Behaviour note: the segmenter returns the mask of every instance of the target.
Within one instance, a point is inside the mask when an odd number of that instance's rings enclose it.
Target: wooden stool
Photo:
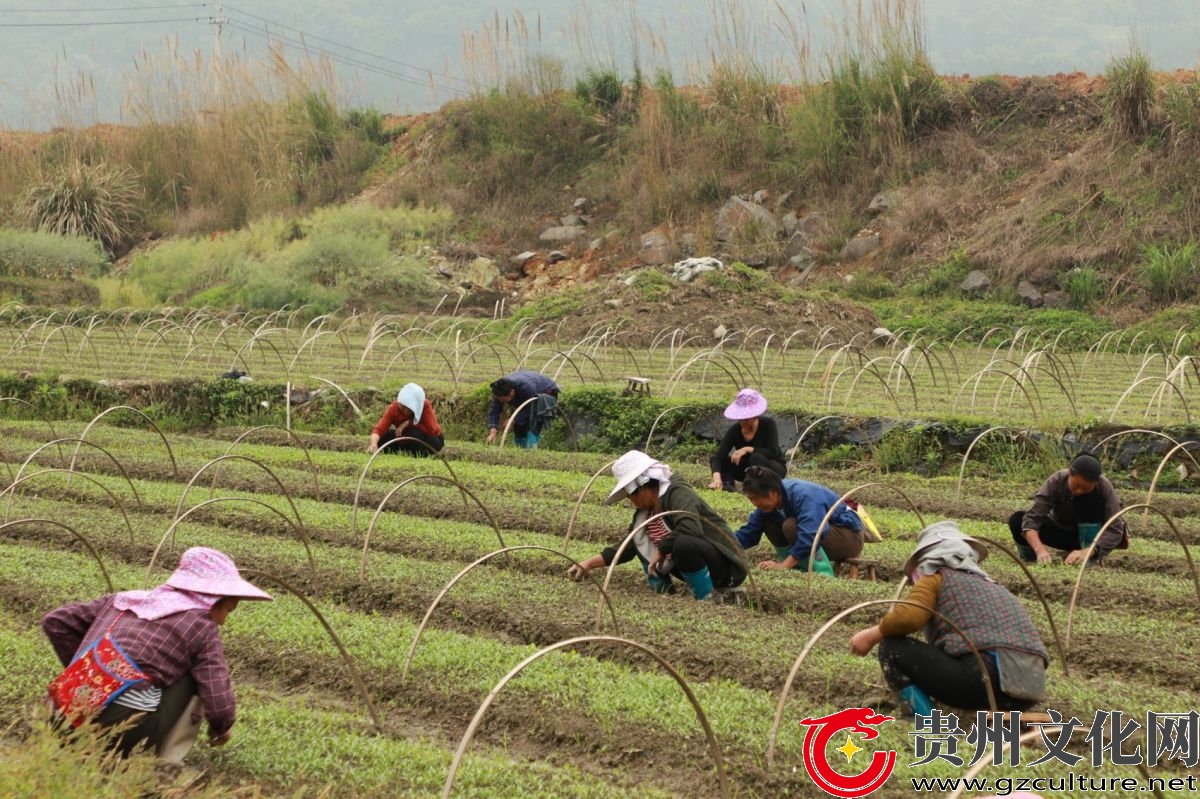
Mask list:
[[[861,558],[851,558],[846,561],[848,565],[847,574],[847,578],[852,580],[861,579],[865,579],[873,582],[877,580],[877,569],[880,561]]]
[[[650,378],[631,376],[626,376],[627,384],[626,388],[623,390],[622,395],[627,396],[635,395],[637,396],[650,397],[651,393],[650,388]]]

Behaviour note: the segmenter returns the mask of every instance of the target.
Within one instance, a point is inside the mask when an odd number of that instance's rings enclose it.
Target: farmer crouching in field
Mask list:
[[[179,764],[198,736],[202,712],[208,723],[209,745],[220,746],[228,742],[235,719],[235,702],[219,630],[241,599],[270,600],[270,596],[241,577],[232,559],[216,549],[197,547],[184,551],[179,566],[163,585],[148,591],[127,591],[80,604],[68,604],[45,615],[41,624],[65,669],[49,687],[58,722],[75,726],[91,721],[104,728],[124,725],[111,744],[126,757],[138,746],[153,748],[161,761]]]
[[[774,547],[775,559],[759,561],[758,568],[808,570],[808,561],[814,538],[820,535],[812,572],[832,576],[836,575],[831,561],[838,562],[857,557],[863,549],[865,537],[863,522],[857,514],[843,503],[839,503],[824,529],[817,531],[826,514],[838,501],[838,495],[823,485],[796,479],[783,479],[772,469],[760,466],[747,467],[742,492],[756,508],[735,535],[742,547],[748,549],[757,545],[764,534]]]
[[[926,716],[933,710],[931,698],[953,707],[972,711],[990,708],[978,661],[967,644],[968,640],[980,651],[1000,710],[1025,710],[1043,695],[1048,651],[1025,609],[1011,592],[993,581],[979,566],[988,551],[984,544],[963,534],[954,521],[942,521],[926,527],[920,534],[917,547],[903,568],[914,584],[906,599],[919,605],[896,604],[877,625],[860,631],[849,640],[852,654],[866,656],[879,644],[879,657],[885,677],[913,713]],[[926,642],[907,636],[924,629]],[[950,621],[950,625],[930,611],[931,607]]]
[[[674,593],[673,578],[678,578],[690,586],[694,599],[703,600],[714,597],[714,590],[735,587],[745,579],[746,575],[726,522],[702,500],[686,482],[673,479],[670,467],[637,450],[631,450],[620,457],[611,468],[617,483],[605,502],[610,505],[626,497],[636,510],[629,530],[642,526],[622,553],[618,563],[638,557],[646,574],[649,586],[657,593]],[[608,566],[616,556],[618,547],[610,547],[568,570],[568,576],[579,581],[592,569]],[[682,513],[651,518],[666,511],[686,511]]]
[[[443,432],[423,388],[415,383],[408,383],[400,389],[395,401],[391,402],[370,435],[367,452],[373,453],[382,448],[388,452],[400,452],[421,457],[441,451],[444,446]]]
[[[492,400],[488,407],[487,422],[488,431],[487,444],[495,443],[500,422],[500,417],[505,405],[509,405],[515,412],[517,408],[521,408],[513,422],[514,441],[519,447],[532,449],[537,446],[542,430],[548,426],[553,417],[560,390],[553,379],[538,372],[525,370],[514,372],[491,383]]]
[[[1087,453],[1076,456],[1067,469],[1057,471],[1049,477],[1035,495],[1032,508],[1027,511],[1016,511],[1009,519],[1009,528],[1022,558],[1028,562],[1050,563],[1055,559],[1051,549],[1066,550],[1066,564],[1075,564],[1082,561],[1087,548],[1104,522],[1120,511],[1122,505],[1110,481],[1103,476],[1100,460]],[[1115,548],[1127,549],[1129,545],[1124,517],[1113,522],[1095,547],[1092,558],[1100,561]]]
[[[736,483],[744,480],[747,468],[754,466],[768,467],[782,477],[786,475],[787,469],[786,459],[779,443],[778,430],[775,421],[763,415],[768,407],[765,397],[755,389],[741,389],[722,415],[735,422],[725,433],[715,453],[710,457],[711,481],[708,487],[715,490],[736,491]]]

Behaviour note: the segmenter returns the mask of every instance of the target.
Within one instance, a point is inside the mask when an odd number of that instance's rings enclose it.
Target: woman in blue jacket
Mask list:
[[[761,560],[757,565],[762,569],[793,569],[808,570],[808,560],[814,539],[819,535],[820,543],[817,549],[813,571],[833,576],[834,571],[829,561],[837,562],[856,557],[861,553],[864,543],[863,523],[857,514],[843,503],[838,503],[839,496],[827,486],[797,479],[782,479],[773,470],[753,465],[747,469],[742,492],[756,508],[735,535],[744,550],[756,546],[764,534],[775,548],[775,559]],[[823,529],[817,530],[828,512],[837,503],[837,508]]]

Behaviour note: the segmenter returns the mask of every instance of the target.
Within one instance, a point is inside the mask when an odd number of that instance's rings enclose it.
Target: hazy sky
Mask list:
[[[336,0],[240,0],[236,5],[158,0],[15,0],[0,9],[0,125],[42,128],[55,124],[129,120],[122,107],[131,75],[147,76],[147,69],[135,66],[140,53],[177,52],[183,59],[210,59],[220,19],[223,52],[263,59],[270,40],[281,42],[290,56],[319,51],[331,54],[349,103],[395,112],[424,111],[471,90],[472,81],[488,82],[496,74],[487,52],[497,52],[497,62],[516,60],[531,52],[555,55],[576,67],[614,64],[627,72],[635,57],[648,71],[668,67],[680,83],[702,80],[711,61],[742,56],[766,67],[781,80],[797,79],[800,47],[807,45],[811,64],[826,42],[842,40],[883,4],[894,10],[900,0],[776,2],[772,0],[562,0],[487,2],[475,0]],[[927,50],[936,69],[945,74],[1048,74],[1078,70],[1096,73],[1135,40],[1161,70],[1194,66],[1200,53],[1200,15],[1195,0],[927,0],[921,7]],[[153,77],[169,90],[165,74]]]

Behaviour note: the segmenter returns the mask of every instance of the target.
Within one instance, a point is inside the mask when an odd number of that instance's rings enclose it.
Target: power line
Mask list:
[[[30,28],[53,27],[81,27],[149,24],[210,21],[207,17],[193,17],[189,18],[150,19],[130,20],[113,20],[82,22],[10,23],[0,23],[0,28]]]
[[[205,7],[208,3],[184,3],[184,4],[129,6],[99,8],[95,7],[87,8],[34,8],[26,9],[0,8],[0,13],[19,13],[23,14],[44,13],[75,13],[128,11],[179,9]]]
[[[412,76],[397,72],[337,53],[319,50],[321,54],[338,63],[378,75],[425,88],[430,88],[429,82]],[[241,32],[258,36],[271,41],[279,41],[286,45],[307,50],[303,42],[290,39],[285,36],[263,31],[234,19],[229,19],[228,23],[230,27]],[[464,96],[466,92],[455,87],[441,86],[440,90],[459,96]]]
[[[256,19],[267,24],[296,33],[305,38],[322,42],[376,59],[394,64],[459,83],[471,88],[476,88],[477,84],[469,80],[444,73],[440,73],[420,66],[401,61],[364,50],[351,45],[324,38],[243,10],[224,4],[221,6],[225,11],[229,11]]]

